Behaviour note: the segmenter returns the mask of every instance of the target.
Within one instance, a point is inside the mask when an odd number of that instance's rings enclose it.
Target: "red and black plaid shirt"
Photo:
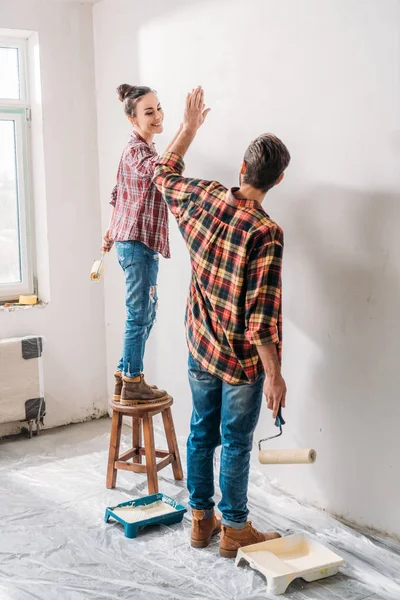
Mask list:
[[[166,258],[170,258],[168,223],[168,211],[167,206],[152,180],[154,173],[155,164],[159,157],[154,146],[150,147],[146,142],[137,132],[133,131],[130,139],[122,154],[117,173],[117,183],[112,192],[110,204],[115,206],[109,232],[110,238],[115,241],[139,241],[161,254]]]
[[[275,342],[280,358],[282,346],[281,277],[283,245],[283,231],[269,217],[257,201],[236,198],[233,193],[217,182],[182,177],[184,166],[182,158],[175,153],[166,153],[157,163],[154,180],[175,217],[190,254],[192,270],[191,281],[186,313],[186,332],[189,349],[193,357],[204,369],[231,384],[253,383],[264,371],[256,346]]]

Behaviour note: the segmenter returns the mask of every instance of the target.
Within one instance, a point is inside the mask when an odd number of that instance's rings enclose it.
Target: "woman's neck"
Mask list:
[[[144,132],[138,127],[134,127],[134,129],[146,142],[149,146],[151,146],[153,142],[154,134],[150,133]]]

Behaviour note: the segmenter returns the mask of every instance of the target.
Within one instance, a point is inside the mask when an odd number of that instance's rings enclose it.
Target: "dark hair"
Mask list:
[[[273,187],[277,180],[287,167],[290,161],[290,154],[283,142],[272,134],[263,134],[250,143],[245,153],[244,160],[246,164],[246,171],[243,176],[243,183],[246,183],[259,190],[266,192]]]
[[[124,107],[125,113],[128,117],[136,117],[136,107],[139,99],[149,93],[155,91],[146,86],[132,86],[128,84],[122,84],[118,86],[117,91],[119,100],[124,103]]]

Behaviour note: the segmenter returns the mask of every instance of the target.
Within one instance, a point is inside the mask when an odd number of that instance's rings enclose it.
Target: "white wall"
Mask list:
[[[92,6],[79,3],[56,3],[45,0],[0,0],[0,27],[36,31],[39,39],[43,106],[38,107],[37,96],[33,98],[33,118],[43,115],[43,138],[39,140],[41,124],[36,121],[32,124],[37,154],[34,159],[35,214],[40,275],[39,286],[49,303],[46,307],[0,314],[0,334],[2,338],[31,334],[44,334],[45,389],[47,408],[46,426],[55,426],[96,416],[107,411],[104,336],[104,307],[102,286],[91,283],[88,275],[94,259],[98,257],[101,234],[98,188],[97,140],[93,53]],[[40,147],[44,155],[45,174],[43,179],[43,163],[40,159]],[[9,426],[1,430],[2,435],[9,430]]]
[[[104,230],[109,218],[108,196],[114,182],[118,159],[130,129],[114,91],[118,83],[147,84],[157,89],[166,113],[166,130],[158,145],[161,151],[179,123],[186,91],[199,83],[204,86],[212,112],[188,154],[186,174],[219,179],[228,186],[237,184],[237,172],[246,144],[260,132],[273,131],[287,143],[293,160],[282,185],[268,196],[264,206],[286,231],[284,287],[284,373],[289,387],[284,438],[270,447],[315,447],[319,454],[317,465],[265,469],[278,485],[303,499],[358,523],[399,535],[400,402],[400,371],[397,364],[400,353],[399,286],[400,240],[398,233],[400,173],[400,84],[399,75],[400,5],[398,1],[360,0],[281,0],[155,1],[140,5],[124,0],[105,0],[94,7],[96,84],[99,125],[100,187]],[[160,262],[160,314],[147,351],[147,378],[167,388],[175,398],[174,416],[179,434],[188,432],[190,398],[186,377],[186,349],[182,324],[189,271],[187,255],[175,224],[171,222],[173,260]],[[109,375],[119,356],[123,324],[123,283],[114,254],[109,257],[106,284],[107,362]],[[276,432],[265,408],[258,427],[257,439]]]

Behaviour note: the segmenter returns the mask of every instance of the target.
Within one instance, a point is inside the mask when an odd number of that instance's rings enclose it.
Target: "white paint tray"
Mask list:
[[[278,595],[285,593],[288,586],[295,578],[302,578],[308,582],[325,578],[337,574],[340,567],[344,562],[342,558],[326,546],[307,535],[302,533],[243,547],[238,550],[236,561],[236,567],[245,561],[249,566],[263,574],[267,580],[267,594]]]

